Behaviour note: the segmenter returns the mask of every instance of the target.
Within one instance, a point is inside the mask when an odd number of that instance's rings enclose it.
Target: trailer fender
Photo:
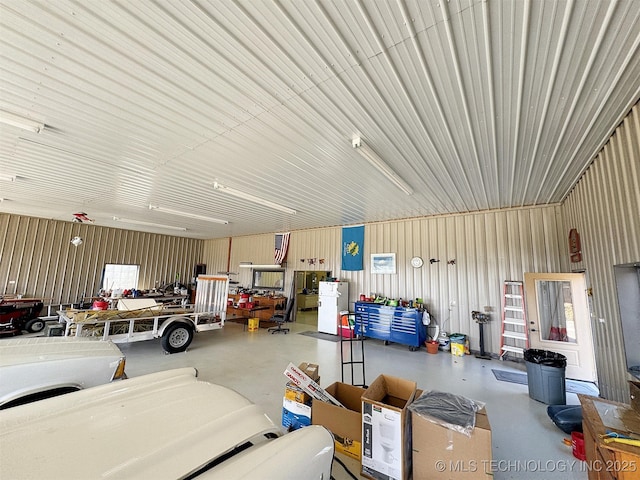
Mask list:
[[[181,315],[176,315],[169,317],[163,321],[161,325],[159,325],[158,330],[158,337],[162,337],[169,326],[175,323],[181,323],[185,324],[194,330],[195,330],[195,323],[193,319],[189,317]]]

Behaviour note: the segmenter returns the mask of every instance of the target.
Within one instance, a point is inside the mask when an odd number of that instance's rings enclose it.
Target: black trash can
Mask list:
[[[550,351],[535,349],[529,349],[524,351],[524,356],[527,372],[529,396],[533,399],[549,405],[566,405],[566,389],[565,380],[566,356]]]

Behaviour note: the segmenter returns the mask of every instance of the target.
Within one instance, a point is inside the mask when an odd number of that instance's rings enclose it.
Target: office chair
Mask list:
[[[293,297],[289,299],[285,310],[278,313],[274,313],[270,319],[270,321],[277,323],[277,326],[269,328],[268,331],[273,334],[276,333],[283,333],[287,334],[290,330],[289,328],[282,328],[282,325],[289,320],[294,304],[294,299]]]

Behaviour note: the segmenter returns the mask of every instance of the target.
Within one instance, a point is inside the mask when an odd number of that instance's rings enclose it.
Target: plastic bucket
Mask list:
[[[572,452],[575,458],[585,461],[586,457],[583,433],[579,432],[572,432],[571,434]]]
[[[251,332],[258,331],[259,327],[259,318],[249,318],[248,321],[248,331]]]
[[[427,350],[428,354],[437,354],[438,352],[439,346],[439,342],[437,341],[426,341],[425,343]]]
[[[107,310],[109,306],[109,303],[105,301],[94,301],[92,307],[93,310]]]
[[[439,339],[438,338],[440,348],[444,351],[449,351],[450,349],[450,341],[446,333],[441,333]]]

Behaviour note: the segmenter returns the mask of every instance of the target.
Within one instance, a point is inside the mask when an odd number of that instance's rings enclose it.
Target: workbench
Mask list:
[[[254,308],[255,313],[255,317],[259,318],[261,322],[268,322],[276,311],[284,310],[287,303],[287,297],[279,296],[270,297],[266,296],[253,295],[254,305],[262,307],[267,307],[265,308]],[[227,307],[227,320],[247,318],[250,313],[247,309],[239,308],[240,294],[229,294],[228,298],[233,303]],[[274,324],[276,322],[270,322]]]
[[[583,430],[586,458],[586,468],[589,480],[637,480],[640,476],[640,447],[616,442],[605,442],[607,432],[615,432],[628,436],[640,433],[640,413],[627,404],[615,402],[581,394],[577,394],[582,406],[583,418]]]

